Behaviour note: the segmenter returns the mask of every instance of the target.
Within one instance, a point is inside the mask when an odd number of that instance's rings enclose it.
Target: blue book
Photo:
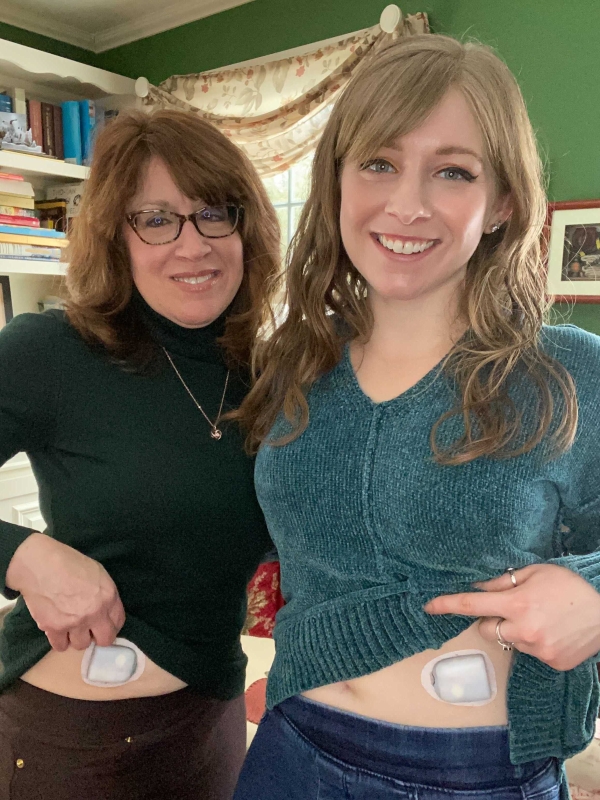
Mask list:
[[[82,156],[84,165],[89,166],[91,159],[93,142],[96,120],[96,114],[95,103],[91,100],[79,100],[80,112],[81,135],[82,145]]]
[[[18,235],[37,236],[43,238],[66,238],[66,234],[62,232],[53,229],[24,226],[0,225],[0,233],[13,234]]]
[[[61,104],[63,124],[64,159],[67,163],[83,164],[80,114],[80,107],[78,101],[66,101]]]

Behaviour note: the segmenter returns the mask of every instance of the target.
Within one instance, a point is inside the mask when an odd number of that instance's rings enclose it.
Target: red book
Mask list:
[[[43,147],[43,129],[42,122],[41,101],[29,99],[28,101],[28,126],[32,131],[32,136],[36,143],[38,145]]]
[[[31,227],[40,227],[40,219],[33,217],[25,217],[0,214],[0,225],[26,226]]]
[[[9,173],[0,172],[0,179],[23,181],[24,177],[20,175]]]
[[[43,148],[44,152],[51,156],[56,156],[56,151],[54,133],[54,119],[53,104],[41,102],[42,118],[43,140]]]
[[[62,110],[61,106],[54,105],[53,108],[54,132],[55,155],[59,159],[64,159],[64,148],[62,122]]]

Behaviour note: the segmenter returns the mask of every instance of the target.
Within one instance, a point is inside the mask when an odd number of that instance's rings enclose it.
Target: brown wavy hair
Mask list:
[[[435,424],[430,436],[433,453],[438,463],[461,464],[483,456],[508,457],[530,451],[549,434],[556,452],[565,451],[573,440],[577,423],[577,406],[573,381],[566,369],[539,348],[540,331],[548,308],[540,243],[546,208],[542,166],[521,92],[510,70],[488,47],[439,35],[422,35],[403,39],[374,54],[349,83],[335,107],[318,146],[313,165],[311,190],[288,256],[286,283],[287,318],[257,349],[253,358],[258,380],[237,414],[249,431],[248,447],[256,450],[282,409],[293,431],[274,444],[283,444],[297,437],[309,424],[306,394],[315,380],[338,364],[346,340],[368,341],[373,324],[364,280],[345,253],[340,234],[340,175],[345,159],[363,163],[423,122],[451,87],[462,92],[480,127],[499,193],[512,196],[512,216],[497,232],[483,236],[468,264],[460,310],[470,329],[446,357],[445,366],[458,387],[457,404]],[[533,428],[522,425],[524,410],[515,408],[509,394],[510,379],[518,375],[530,381],[538,398]],[[462,415],[465,435],[442,449],[439,442],[439,427],[447,418]]]
[[[258,331],[270,318],[268,295],[270,284],[279,269],[279,228],[277,218],[263,185],[249,159],[210,123],[192,114],[176,110],[160,110],[150,113],[135,111],[122,113],[105,127],[97,137],[89,178],[85,185],[79,214],[71,231],[67,257],[68,319],[86,340],[105,349],[111,357],[131,368],[142,368],[154,359],[156,348],[132,311],[131,299],[134,285],[123,228],[129,202],[136,192],[151,157],[164,161],[177,187],[190,199],[201,199],[210,204],[233,202],[243,204],[244,210],[240,230],[243,246],[244,273],[240,288],[228,313],[224,335],[220,340],[230,364],[250,365],[252,346]]]

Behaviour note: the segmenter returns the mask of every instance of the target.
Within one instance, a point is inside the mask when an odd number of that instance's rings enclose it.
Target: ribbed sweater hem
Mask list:
[[[400,589],[397,583],[386,593],[386,587],[355,594],[353,603],[329,601],[305,614],[290,617],[275,627],[276,658],[270,671],[267,692],[267,707],[272,708],[287,698],[317,687],[370,674],[427,649],[437,649],[471,625],[472,618],[453,616],[429,616],[422,610],[429,596]],[[516,652],[507,692],[510,753],[512,763],[517,764],[550,757],[567,758],[584,749],[593,737],[599,704],[598,678],[595,666],[590,660],[570,671],[560,672],[527,655]]]

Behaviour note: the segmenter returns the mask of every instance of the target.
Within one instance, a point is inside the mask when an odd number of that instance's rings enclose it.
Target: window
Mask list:
[[[297,226],[302,208],[308,196],[310,185],[310,176],[313,157],[312,153],[287,170],[264,180],[268,195],[276,210],[281,228],[283,253],[285,253]]]

